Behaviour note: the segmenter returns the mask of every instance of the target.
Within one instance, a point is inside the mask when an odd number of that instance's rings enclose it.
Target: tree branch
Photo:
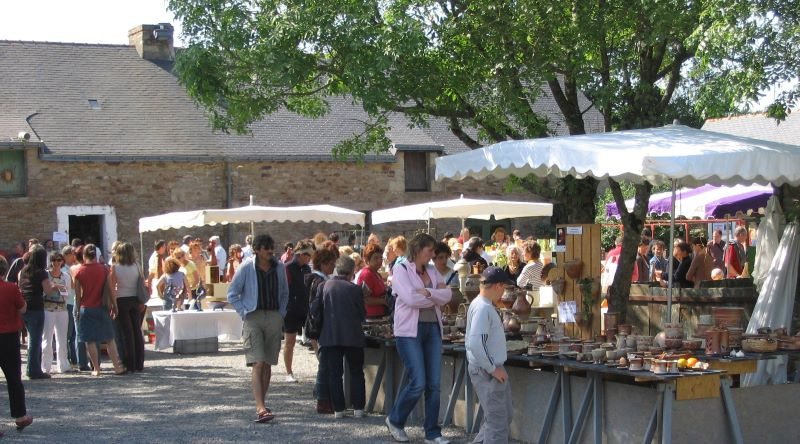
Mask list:
[[[463,129],[459,121],[454,117],[450,117],[450,127],[451,131],[460,141],[466,145],[471,149],[476,149],[481,147],[481,144],[469,136]]]

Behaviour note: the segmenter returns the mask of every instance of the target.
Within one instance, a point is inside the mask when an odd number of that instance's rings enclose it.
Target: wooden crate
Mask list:
[[[556,253],[556,262],[566,282],[564,296],[558,298],[557,302],[568,301],[575,301],[579,312],[582,308],[582,295],[577,281],[583,278],[595,278],[599,283],[602,255],[602,247],[600,241],[600,234],[601,226],[597,224],[567,224],[556,226],[565,230],[569,227],[580,227],[582,231],[580,235],[566,234],[566,251]],[[577,338],[590,339],[600,332],[601,315],[599,299],[592,305],[592,317],[588,324],[576,323],[565,324],[565,334]],[[583,264],[581,275],[577,280],[563,274],[563,263],[573,259],[579,259]]]

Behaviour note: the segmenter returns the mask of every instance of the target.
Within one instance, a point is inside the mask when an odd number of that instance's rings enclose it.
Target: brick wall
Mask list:
[[[27,197],[0,198],[0,249],[10,249],[13,242],[33,236],[48,240],[57,228],[56,208],[60,206],[100,205],[113,207],[116,213],[118,240],[133,241],[139,250],[138,218],[176,211],[225,207],[226,191],[225,163],[174,162],[66,162],[40,161],[34,149],[27,153],[28,182]],[[361,211],[370,211],[389,207],[435,200],[456,198],[461,194],[470,197],[495,197],[520,200],[536,200],[534,196],[525,193],[509,194],[503,191],[502,181],[473,181],[433,183],[430,192],[405,193],[402,156],[398,156],[398,162],[390,164],[368,164],[317,162],[232,162],[233,206],[246,205],[252,193],[256,204],[273,206],[319,204],[325,203]],[[256,224],[256,232],[268,231],[280,243],[310,236],[319,231],[328,232],[348,228],[332,224],[287,224]],[[211,234],[227,235],[228,227],[216,226],[145,233],[143,237],[146,252],[150,252],[154,239],[177,239],[187,234],[208,238]],[[378,225],[373,229],[385,238],[400,231],[412,231],[425,228],[425,222]],[[431,226],[440,234],[449,231],[457,232],[461,224],[457,220],[434,221]],[[249,223],[230,227],[234,243],[242,243],[249,230]],[[531,234],[541,222],[540,218],[513,221],[514,225]]]

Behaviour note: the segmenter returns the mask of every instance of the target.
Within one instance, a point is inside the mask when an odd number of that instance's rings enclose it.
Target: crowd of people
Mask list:
[[[366,399],[363,366],[366,340],[362,324],[369,318],[392,319],[398,352],[409,374],[409,383],[403,388],[386,419],[387,430],[397,442],[409,440],[403,429],[413,408],[424,394],[426,415],[424,426],[426,442],[445,443],[438,424],[442,340],[442,307],[450,301],[452,286],[459,286],[458,271],[478,265],[483,271],[481,294],[489,300],[509,282],[532,289],[542,284],[541,248],[535,242],[507,237],[501,229],[492,234],[492,247],[505,252],[510,260],[504,268],[490,267],[483,240],[463,230],[458,237],[447,234],[442,241],[421,233],[408,240],[403,236],[392,237],[384,245],[376,234],[371,234],[363,248],[339,244],[339,236],[321,234],[284,245],[279,253],[270,235],[248,236],[243,247],[235,244],[225,249],[216,235],[206,241],[187,235],[180,241],[156,240],[146,272],[139,267],[135,248],[127,242],[115,242],[106,261],[97,246],[77,239],[60,250],[48,249],[32,238],[18,259],[10,264],[0,255],[0,307],[2,362],[8,385],[12,416],[21,430],[33,421],[25,412],[20,350],[20,331],[29,351],[25,371],[29,380],[46,379],[53,373],[86,372],[101,376],[100,347],[104,346],[116,375],[144,370],[144,341],[141,328],[146,310],[145,302],[153,295],[162,299],[165,311],[202,310],[200,302],[205,291],[206,267],[218,265],[220,275],[211,277],[215,282],[229,282],[227,300],[243,318],[243,343],[245,362],[250,367],[257,422],[268,422],[276,416],[266,404],[273,366],[277,364],[282,347],[287,382],[296,382],[292,366],[297,341],[312,348],[319,360],[314,392],[317,413],[345,417],[345,386],[350,386],[350,400],[356,417],[363,417]],[[485,347],[485,334],[493,338],[501,319],[485,319],[490,314],[478,312],[478,321],[470,314],[471,334],[479,336],[467,340],[469,353],[481,353],[494,367],[477,358],[474,370],[508,388],[500,351]],[[494,388],[485,383],[478,391],[481,401]],[[349,369],[349,384],[343,382],[345,360]]]
[[[722,241],[722,230],[713,230],[711,243],[705,236],[694,236],[689,243],[678,238],[674,242],[672,252],[672,274],[673,286],[681,288],[700,288],[701,282],[729,278],[748,277],[747,269],[748,233],[746,227],[740,226],[734,230],[734,240],[730,242]],[[639,243],[632,276],[632,282],[657,282],[664,287],[668,286],[670,258],[666,257],[667,249],[665,242],[653,238],[650,228],[645,228]],[[615,241],[615,246],[606,254],[603,272],[609,284],[615,273],[622,248],[623,236],[618,236]]]

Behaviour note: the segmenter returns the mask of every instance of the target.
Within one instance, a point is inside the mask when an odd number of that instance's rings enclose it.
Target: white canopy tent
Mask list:
[[[411,205],[374,211],[372,215],[372,224],[379,224],[399,221],[426,220],[430,226],[430,219],[457,218],[462,220],[462,226],[465,219],[470,218],[474,219],[489,220],[493,216],[497,219],[524,217],[552,216],[553,204],[545,203],[476,199],[465,198],[442,201],[438,201]]]
[[[224,209],[208,209],[169,213],[161,215],[139,218],[139,233],[160,230],[187,228],[209,225],[225,225],[229,223],[290,222],[325,222],[364,226],[365,214],[356,211],[325,204],[319,205],[284,207],[270,207],[251,205],[236,208]]]
[[[513,175],[524,176],[531,173],[538,176],[611,178],[639,183],[646,181],[655,184],[672,183],[671,227],[670,238],[674,238],[675,191],[678,181],[683,186],[698,186],[704,184],[730,185],[753,183],[780,185],[787,183],[793,185],[800,185],[800,147],[694,129],[679,124],[658,128],[502,142],[487,147],[436,159],[436,179],[503,178]],[[671,319],[672,287],[672,261],[670,261],[669,290],[667,317]]]

